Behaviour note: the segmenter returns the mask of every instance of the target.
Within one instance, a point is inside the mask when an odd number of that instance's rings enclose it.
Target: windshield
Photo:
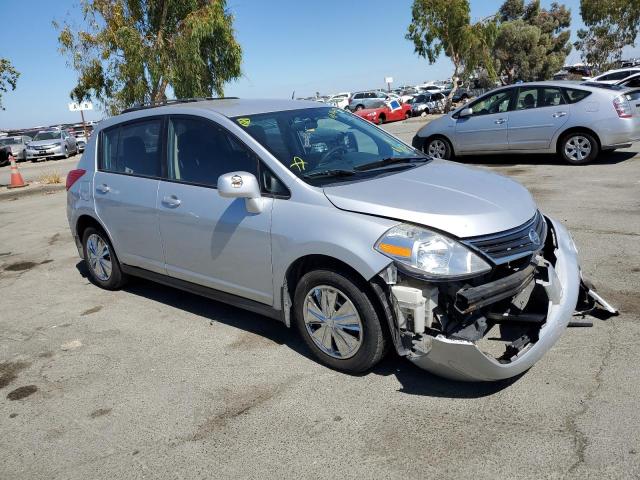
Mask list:
[[[40,132],[35,136],[33,140],[35,141],[60,139],[61,137],[61,132],[47,131],[49,132]]]
[[[4,146],[14,144],[21,143],[20,137],[6,137],[4,138],[0,138],[0,146]]]
[[[296,175],[305,179],[312,178],[322,172],[338,170],[352,172],[357,171],[365,165],[391,159],[397,164],[396,160],[424,157],[422,153],[408,146],[365,120],[337,108],[321,107],[252,115],[233,119],[255,139]]]

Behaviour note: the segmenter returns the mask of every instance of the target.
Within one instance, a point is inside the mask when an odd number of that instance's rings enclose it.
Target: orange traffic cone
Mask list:
[[[25,183],[23,178],[19,172],[15,159],[12,155],[10,155],[11,167],[11,176],[10,185],[7,186],[7,188],[18,188],[27,186],[28,184]]]

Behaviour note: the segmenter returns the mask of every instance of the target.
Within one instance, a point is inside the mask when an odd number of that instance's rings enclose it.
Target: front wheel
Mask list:
[[[83,245],[85,262],[88,268],[90,279],[93,283],[107,290],[118,290],[125,282],[125,277],[122,272],[112,245],[107,236],[104,232],[93,227],[88,227],[83,234]]]
[[[599,150],[599,146],[596,140],[591,134],[584,132],[576,132],[563,136],[559,145],[559,152],[563,159],[567,162],[574,165],[579,165],[588,163],[592,161],[598,156]]]
[[[366,292],[366,285],[349,275],[329,270],[315,270],[304,275],[297,285],[294,297],[294,308],[296,325],[307,346],[320,362],[332,368],[349,373],[359,373],[369,369],[379,362],[385,352],[386,342],[378,314]]]
[[[436,137],[428,140],[425,144],[424,152],[430,156],[434,158],[443,159],[451,159],[453,155],[452,154],[452,149],[451,145],[448,140],[440,137]]]

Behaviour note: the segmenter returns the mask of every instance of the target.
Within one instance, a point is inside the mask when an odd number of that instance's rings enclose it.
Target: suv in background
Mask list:
[[[354,374],[373,367],[390,347],[423,369],[452,378],[481,381],[509,378],[528,370],[556,342],[571,319],[579,298],[589,293],[581,282],[576,247],[563,224],[541,214],[527,189],[507,177],[428,157],[363,119],[342,110],[310,101],[222,99],[176,102],[163,106],[134,109],[100,123],[79,163],[67,176],[67,215],[72,235],[93,283],[105,289],[119,289],[129,274],[187,290],[295,325],[314,357],[329,367]],[[481,340],[495,344],[496,348],[476,343]]]
[[[385,100],[389,97],[386,93],[379,91],[363,91],[361,92],[356,92],[349,98],[348,109],[354,111],[369,108],[374,108],[380,104],[380,102]]]

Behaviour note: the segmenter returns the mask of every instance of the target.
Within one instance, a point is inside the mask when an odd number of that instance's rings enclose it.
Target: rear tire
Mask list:
[[[434,137],[427,140],[424,144],[424,152],[428,155],[434,158],[443,159],[453,159],[453,150],[451,145],[449,141],[442,137]]]
[[[364,106],[360,104],[361,105],[357,105],[355,109],[355,111],[358,111],[364,109]]]
[[[568,163],[574,165],[583,165],[595,160],[599,153],[599,146],[597,141],[590,133],[577,131],[579,132],[572,132],[563,136],[560,141],[558,147],[558,152],[563,159]]]
[[[362,280],[346,273],[326,269],[312,271],[304,275],[297,284],[294,297],[295,322],[302,338],[317,360],[328,367],[351,374],[361,373],[371,368],[380,361],[386,350],[386,340],[381,325],[381,321],[371,299],[366,293],[367,287]]]
[[[89,227],[83,232],[83,247],[85,263],[88,271],[90,280],[96,285],[107,290],[116,290],[122,287],[126,281],[126,276],[122,273],[120,265],[112,245],[107,235],[100,229]]]
[[[380,125],[384,124],[386,119],[385,119],[384,115],[380,115],[378,118],[378,125]]]

